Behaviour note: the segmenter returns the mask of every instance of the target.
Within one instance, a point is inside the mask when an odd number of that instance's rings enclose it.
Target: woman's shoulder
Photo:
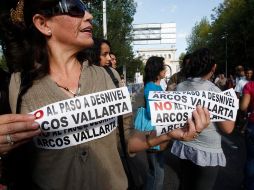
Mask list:
[[[16,73],[12,73],[9,86],[9,100],[11,109],[13,113],[15,112],[17,101],[18,96],[21,83],[21,79],[20,74],[22,73],[18,72]]]
[[[218,93],[223,91],[211,81],[207,81],[207,86],[209,87],[208,90],[211,91],[218,92]]]
[[[253,88],[254,86],[254,81],[248,81],[250,82],[246,83],[247,84],[244,86],[249,87]]]
[[[90,81],[94,80],[98,81],[102,80],[106,80],[104,79],[107,78],[107,74],[106,76],[105,71],[102,67],[91,64],[93,65],[90,65],[85,64],[83,65],[84,69],[83,71],[85,75],[90,76],[88,77],[92,80]]]
[[[221,91],[215,84],[208,80],[204,80],[200,78],[190,78],[182,82],[177,85],[177,89],[178,91],[193,90],[206,90],[210,91],[221,92]]]
[[[161,86],[154,83],[154,82],[150,82],[146,84],[144,88],[145,93],[148,93],[150,91],[163,91],[162,87]]]
[[[254,91],[254,81],[249,81],[251,82],[246,83],[243,89],[244,92],[249,91]]]
[[[84,75],[88,78],[89,78],[89,81],[95,85],[100,85],[104,86],[105,84],[106,89],[110,89],[114,88],[114,85],[111,78],[110,77],[107,73],[105,69],[102,67],[94,65],[85,65],[84,71]]]
[[[153,82],[148,82],[147,84],[146,82],[144,89],[145,91],[148,90],[154,89],[155,85]]]

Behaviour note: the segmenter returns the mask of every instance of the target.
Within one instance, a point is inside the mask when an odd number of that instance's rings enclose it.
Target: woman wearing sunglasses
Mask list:
[[[52,103],[74,97],[114,88],[114,84],[103,68],[88,63],[82,53],[84,49],[93,45],[92,32],[92,15],[87,11],[85,3],[79,0],[10,0],[1,2],[0,22],[1,42],[6,60],[12,73],[9,89],[10,105],[13,113],[28,113]],[[101,138],[65,148],[59,149],[44,149],[35,147],[34,142],[30,141],[8,153],[7,174],[9,174],[9,189],[45,189],[74,190],[89,189],[103,190],[107,189],[114,190],[127,189],[127,180],[117,151],[116,130]],[[192,113],[196,122],[190,121],[188,130],[176,130],[166,135],[155,137],[155,133],[148,134],[137,133],[126,123],[126,138],[129,152],[135,152],[143,150],[174,138],[189,139],[196,135],[196,130],[201,131],[209,122],[208,110],[198,109]],[[46,146],[53,146],[53,142],[41,142]],[[13,134],[10,139],[15,140]]]

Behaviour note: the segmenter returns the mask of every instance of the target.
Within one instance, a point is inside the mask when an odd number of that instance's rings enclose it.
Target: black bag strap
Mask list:
[[[136,189],[136,188],[132,186],[135,184],[135,181],[130,168],[130,164],[128,160],[128,156],[127,149],[125,141],[124,127],[123,124],[123,116],[121,115],[119,116],[118,117],[118,125],[120,141],[122,149],[124,161],[125,161],[126,167],[124,167],[126,175],[127,175],[128,181],[128,185],[129,185],[128,189]],[[111,78],[116,87],[119,87],[119,82],[116,78],[112,71],[108,66],[104,66],[104,68],[107,72]]]
[[[105,66],[104,67],[104,68],[110,76],[113,82],[118,89],[119,86],[119,82],[110,68],[111,67]]]
[[[130,168],[130,163],[128,161],[128,156],[127,149],[125,141],[124,129],[123,124],[123,118],[122,116],[118,116],[118,124],[120,140],[121,145],[123,153],[123,157],[125,160],[126,167],[124,168],[128,179],[129,187],[129,188],[133,188],[130,186],[133,186],[135,183],[135,181]]]

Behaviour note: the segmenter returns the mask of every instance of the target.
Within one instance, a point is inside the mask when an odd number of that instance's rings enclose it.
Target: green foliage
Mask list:
[[[230,73],[234,74],[234,67],[240,64],[246,66],[252,66],[254,62],[254,7],[254,0],[224,0],[224,2],[214,9],[214,13],[211,17],[212,21],[210,28],[207,33],[211,35],[202,35],[202,31],[201,22],[199,23],[193,28],[190,40],[188,42],[188,50],[194,50],[200,44],[206,42],[206,46],[213,50],[216,60],[218,67],[218,72],[225,72],[225,63],[227,57],[228,67],[228,74]]]
[[[144,71],[144,65],[140,58],[134,58],[130,63],[126,65],[126,70],[128,71],[127,73],[127,77],[128,81],[133,82],[134,78],[135,72],[141,72],[143,75]]]
[[[181,53],[179,56],[179,62],[181,68],[181,65],[186,54],[187,53]]]
[[[139,63],[142,61],[137,61],[134,56],[131,45],[132,39],[131,35],[133,18],[136,11],[136,3],[132,0],[107,0],[107,39],[110,41],[112,48],[111,50],[115,53],[118,61],[118,65],[120,73],[122,73],[122,69],[125,64],[127,72],[127,78],[133,78],[137,68],[141,68],[142,63]],[[102,0],[95,0],[91,2],[91,8],[90,12],[93,14],[94,20],[93,18],[94,32],[94,37],[103,38],[103,25],[102,4]]]
[[[6,61],[5,61],[4,57],[1,53],[0,51],[0,68],[7,71]]]
[[[211,27],[209,22],[207,18],[205,17],[203,18],[202,18],[200,22],[195,25],[192,30],[192,33],[187,38],[188,49],[187,47],[188,52],[192,52],[199,48],[207,46],[207,42],[210,31],[210,27]]]

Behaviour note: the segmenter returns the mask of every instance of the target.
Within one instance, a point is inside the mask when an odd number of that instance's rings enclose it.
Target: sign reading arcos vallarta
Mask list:
[[[37,117],[36,122],[38,122],[43,133],[43,134],[38,137],[34,138],[35,145],[38,147],[48,149],[58,149],[83,143],[95,139],[103,137],[111,133],[117,126],[117,116],[132,112],[130,97],[127,87],[124,87],[115,89],[104,91],[86,95],[60,101],[43,107],[31,113]]]
[[[211,116],[211,121],[214,122],[229,120],[235,121],[236,119],[237,111],[239,107],[239,101],[235,95],[234,90],[230,89],[221,93],[219,93],[208,91],[157,91],[151,91],[149,94],[150,103],[151,117],[151,121],[152,125],[156,126],[157,135],[167,133],[174,129],[184,127],[188,119],[192,117],[192,112],[196,107],[198,105],[208,108]]]

